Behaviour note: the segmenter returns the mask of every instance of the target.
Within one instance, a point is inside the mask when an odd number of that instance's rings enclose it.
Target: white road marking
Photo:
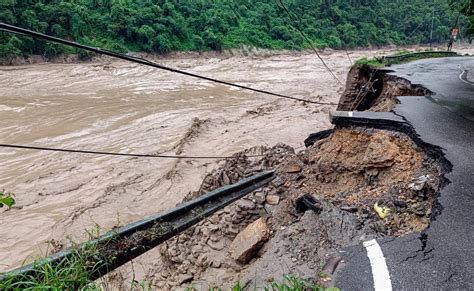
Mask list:
[[[460,65],[458,65],[458,68],[462,71],[460,75],[459,74],[459,79],[463,82],[469,84],[469,85],[474,86],[474,83],[467,80],[464,80],[463,77],[464,74],[467,74],[468,70],[466,70]]]
[[[385,258],[381,249],[379,245],[375,239],[368,241],[364,242],[363,245],[367,251],[367,255],[370,261],[373,277],[374,284],[374,288],[376,291],[383,290],[391,291],[392,289],[391,281],[389,272],[387,267]]]
[[[351,111],[349,111],[348,114],[349,117],[353,117],[353,112]]]

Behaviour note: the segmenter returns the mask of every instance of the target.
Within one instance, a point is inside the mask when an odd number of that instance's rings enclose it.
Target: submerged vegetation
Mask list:
[[[155,1],[103,0],[1,0],[0,5],[0,21],[44,33],[122,52],[139,51],[166,53],[171,51],[204,50],[217,50],[240,47],[246,45],[271,49],[303,49],[309,45],[292,25],[296,25],[319,47],[346,48],[393,44],[400,45],[430,42],[431,20],[433,20],[433,42],[445,42],[449,37],[449,31],[458,14],[449,5],[448,0],[378,1],[356,0],[352,1],[340,0],[283,0],[297,19],[297,25],[289,16],[276,0],[217,0],[213,1],[197,0],[159,0]],[[0,32],[0,56],[41,54],[47,57],[65,53],[87,53],[63,46]]]

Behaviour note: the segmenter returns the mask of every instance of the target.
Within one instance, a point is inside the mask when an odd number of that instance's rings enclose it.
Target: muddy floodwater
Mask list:
[[[221,85],[125,62],[102,61],[94,63],[68,64],[46,64],[0,67],[0,143],[126,153],[215,156],[226,156],[249,147],[259,145],[271,146],[281,142],[299,148],[308,134],[331,127],[326,114],[335,107],[302,103],[231,88]],[[50,252],[49,242],[53,241],[55,245],[68,244],[68,236],[76,242],[85,241],[87,231],[99,226],[102,231],[137,220],[174,206],[189,192],[197,189],[206,173],[216,167],[220,161],[213,159],[202,160],[116,157],[1,148],[0,189],[15,193],[17,204],[10,210],[0,209],[0,271],[6,271]],[[304,53],[282,54],[263,56],[176,57],[157,60],[165,65],[224,80],[292,96],[327,102],[337,102],[343,87],[332,78],[314,55]],[[322,55],[343,84],[351,63],[345,52],[326,52]],[[388,51],[349,51],[351,59],[385,53]]]

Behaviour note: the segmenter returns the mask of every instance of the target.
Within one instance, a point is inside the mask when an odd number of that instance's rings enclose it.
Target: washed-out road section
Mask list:
[[[336,285],[344,290],[369,290],[379,286],[388,286],[395,290],[435,289],[470,290],[474,288],[474,251],[472,239],[474,238],[474,162],[472,158],[474,154],[474,85],[468,81],[469,71],[474,71],[474,57],[456,57],[424,60],[393,66],[391,74],[408,79],[412,84],[420,84],[435,93],[429,97],[398,97],[400,103],[394,108],[394,113],[404,118],[413,128],[423,141],[442,148],[446,158],[452,165],[452,170],[445,175],[449,182],[440,192],[433,219],[429,227],[421,233],[415,233],[402,237],[377,240],[386,263],[368,256],[368,248],[361,245],[350,248],[341,252],[346,262],[337,275]],[[388,276],[381,274],[380,268],[388,268]]]

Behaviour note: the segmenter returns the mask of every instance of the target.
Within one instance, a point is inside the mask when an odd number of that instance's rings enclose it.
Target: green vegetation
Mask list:
[[[22,275],[12,275],[8,273],[2,275],[6,276],[0,283],[0,290],[102,290],[100,284],[96,281],[91,280],[91,275],[100,270],[110,265],[115,258],[104,254],[103,250],[107,248],[109,240],[99,243],[87,243],[80,245],[76,244],[71,240],[72,247],[69,255],[53,263],[45,258],[37,260],[32,264],[35,272],[26,273]],[[91,240],[98,238],[101,230],[97,224],[96,227],[86,231],[88,239]],[[144,285],[138,282],[132,282],[133,285],[137,287]],[[115,238],[112,235],[110,242]]]
[[[335,287],[331,287],[327,288],[310,282],[308,281],[292,275],[285,275],[283,278],[283,283],[273,282],[262,288],[257,288],[257,286],[253,286],[253,290],[278,291],[339,291],[339,289]],[[234,284],[231,290],[234,291],[240,291],[244,290],[244,286],[241,285],[240,280]],[[219,291],[224,290],[219,287],[211,287],[208,291]],[[186,289],[188,291],[193,291],[197,290],[191,286]]]
[[[14,198],[14,194],[10,192],[0,191],[0,208],[4,206],[6,206],[9,208],[11,208],[16,202]]]
[[[447,54],[446,52],[440,51],[439,52],[430,50],[413,52],[402,50],[404,51],[399,51],[390,56],[395,58],[384,58],[380,57],[368,58],[364,57],[359,59],[354,62],[354,66],[361,65],[368,65],[375,68],[380,68],[391,65],[405,63],[421,59],[430,58],[444,57],[451,56],[456,56],[456,54]]]
[[[89,274],[102,266],[98,265],[91,265],[89,258],[95,251],[94,247],[89,247],[82,250],[77,249],[73,250],[72,255],[64,259],[57,264],[53,264],[49,263],[43,264],[39,260],[34,266],[37,275],[12,276],[0,282],[0,290],[28,289],[33,290],[100,290],[99,286],[94,282],[89,279]]]
[[[326,288],[319,285],[314,284],[302,279],[295,276],[284,276],[284,283],[279,283],[275,282],[271,283],[269,287],[265,288],[266,290],[287,291],[304,291],[308,290],[315,291],[339,291],[339,289],[335,287]]]
[[[375,68],[381,68],[385,66],[385,65],[381,60],[380,58],[368,58],[364,57],[355,61],[353,65],[354,66],[368,65]]]
[[[246,45],[271,49],[302,49],[309,46],[292,26],[293,22],[275,0],[155,0],[134,1],[130,0],[1,0],[0,5],[0,21],[59,37],[70,39],[86,44],[110,49],[121,52],[138,51],[165,53],[172,51],[204,50],[217,50],[240,47]],[[420,0],[404,1],[382,0],[378,1],[358,0],[284,0],[289,9],[299,17],[299,26],[318,47],[345,48],[392,44],[400,45],[424,43],[429,42],[433,8],[435,10],[433,42],[445,42],[449,37],[449,31],[456,19],[457,12],[450,7],[448,0]],[[41,54],[47,57],[65,53],[77,53],[87,57],[87,53],[63,46],[0,32],[0,56]]]
[[[463,14],[467,17],[465,33],[464,32],[465,36],[471,39],[474,38],[474,1],[472,0],[449,0],[450,4],[453,10],[458,11]]]

